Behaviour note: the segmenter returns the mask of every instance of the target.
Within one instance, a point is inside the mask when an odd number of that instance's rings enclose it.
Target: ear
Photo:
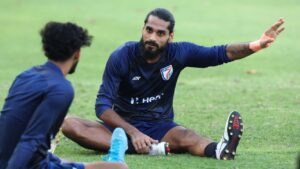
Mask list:
[[[81,59],[80,58],[80,49],[76,50],[78,51],[75,51],[74,55],[74,59],[77,60]]]
[[[174,34],[174,32],[173,32],[169,34],[171,35],[170,36],[168,42],[173,42]]]

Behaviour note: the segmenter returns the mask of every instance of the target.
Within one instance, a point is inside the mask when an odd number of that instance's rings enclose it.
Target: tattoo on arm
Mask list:
[[[252,51],[249,47],[249,43],[239,43],[237,44],[231,44],[227,45],[226,49],[227,55],[228,56],[230,60],[235,60],[243,58],[250,55],[254,53],[254,51]]]

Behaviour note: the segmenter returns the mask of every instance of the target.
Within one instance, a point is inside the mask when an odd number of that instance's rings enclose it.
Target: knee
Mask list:
[[[78,123],[75,117],[67,117],[64,121],[61,128],[62,132],[65,136],[70,137],[78,135],[80,132],[78,128],[77,123]]]
[[[187,129],[184,131],[183,132],[181,137],[178,137],[177,141],[176,139],[177,144],[181,147],[185,147],[187,148],[191,146],[197,145],[198,143],[197,134],[191,130]]]

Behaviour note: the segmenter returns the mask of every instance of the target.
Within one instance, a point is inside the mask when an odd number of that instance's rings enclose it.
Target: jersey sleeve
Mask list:
[[[182,42],[177,44],[177,48],[179,48],[178,52],[180,53],[177,56],[179,62],[185,67],[197,67],[202,68],[206,67],[219,65],[225,63],[230,62],[230,60],[227,55],[226,52],[226,45],[215,46],[209,47],[200,46],[192,43],[186,42]]]
[[[125,67],[126,63],[124,58],[127,56],[125,55],[126,51],[120,52],[122,51],[116,51],[111,54],[111,55],[106,64],[106,66],[102,79],[102,83],[98,92],[95,106],[96,112],[97,117],[101,117],[99,116],[106,110],[110,108],[112,108],[113,103],[117,96],[118,91],[121,81],[122,77],[124,76],[124,72],[126,72]]]
[[[56,124],[57,120],[62,120],[57,118],[62,118],[62,114],[66,113],[73,99],[74,93],[72,88],[69,90],[65,88],[61,89],[54,88],[53,91],[45,94],[45,97],[38,107],[36,109],[30,120],[13,153],[8,163],[7,169],[23,168],[28,165],[34,154],[41,145],[47,141],[47,137],[52,127]]]

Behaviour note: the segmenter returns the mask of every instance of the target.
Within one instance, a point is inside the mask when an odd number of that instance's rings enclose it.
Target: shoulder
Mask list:
[[[169,43],[170,46],[174,48],[184,47],[189,46],[199,46],[195,44],[196,43],[181,41],[183,42],[175,42]]]
[[[130,42],[127,42],[120,46],[112,52],[110,58],[115,59],[121,59],[121,60],[130,58],[135,55],[135,54],[138,49],[138,42],[132,41],[128,41]]]
[[[168,53],[175,56],[176,57],[181,57],[187,55],[194,54],[196,50],[197,51],[202,49],[202,46],[200,46],[190,42],[173,42],[168,44]]]
[[[168,48],[168,52],[176,55],[180,54],[178,55],[189,53],[200,49],[201,51],[202,46],[198,45],[194,43],[188,42],[171,42],[173,43],[169,43]]]
[[[48,86],[49,91],[56,93],[60,93],[66,95],[70,95],[70,97],[73,97],[74,93],[74,90],[72,84],[67,79],[63,78],[53,78],[48,81],[49,86]]]
[[[127,70],[129,65],[134,61],[134,58],[138,55],[136,55],[138,51],[138,42],[126,42],[126,43],[122,45],[112,52],[107,62],[107,66],[109,67],[113,67],[117,68],[123,72],[127,72],[125,71]]]
[[[13,88],[16,90],[22,90],[28,92],[34,93],[40,95],[45,95],[57,93],[63,94],[70,95],[70,97],[73,97],[74,93],[73,88],[71,84],[62,74],[58,74],[57,72],[53,72],[52,70],[41,65],[39,66],[35,66],[27,70],[26,70],[17,76],[13,84]]]
[[[54,70],[48,69],[46,71],[40,74],[40,75],[45,81],[47,86],[46,93],[49,94],[54,94],[59,96],[62,95],[72,98],[73,98],[74,94],[74,90],[72,85],[70,81],[68,81],[62,74],[52,71]]]
[[[212,47],[208,47],[200,45],[190,42],[173,42],[175,43],[170,43],[170,47],[171,51],[175,51],[177,55],[184,56],[198,55],[201,54],[211,51]]]
[[[51,105],[56,107],[57,105],[57,109],[68,108],[68,107],[72,102],[74,98],[74,90],[71,84],[68,80],[57,79],[53,79],[47,82],[49,82],[49,85],[46,91],[45,90],[44,101],[45,101]]]
[[[50,99],[51,101],[56,103],[57,104],[63,105],[68,104],[72,102],[74,97],[74,90],[70,82],[66,80],[62,80],[55,82],[51,82],[48,87],[45,94],[46,94],[46,98]]]
[[[201,48],[205,47],[191,42],[173,42],[169,44],[170,46],[170,48],[180,50],[184,50],[196,48]]]
[[[132,51],[136,50],[136,48],[138,44],[139,43],[134,41],[131,41],[127,42],[123,44],[114,50],[112,54],[119,54],[123,53],[127,51]]]

